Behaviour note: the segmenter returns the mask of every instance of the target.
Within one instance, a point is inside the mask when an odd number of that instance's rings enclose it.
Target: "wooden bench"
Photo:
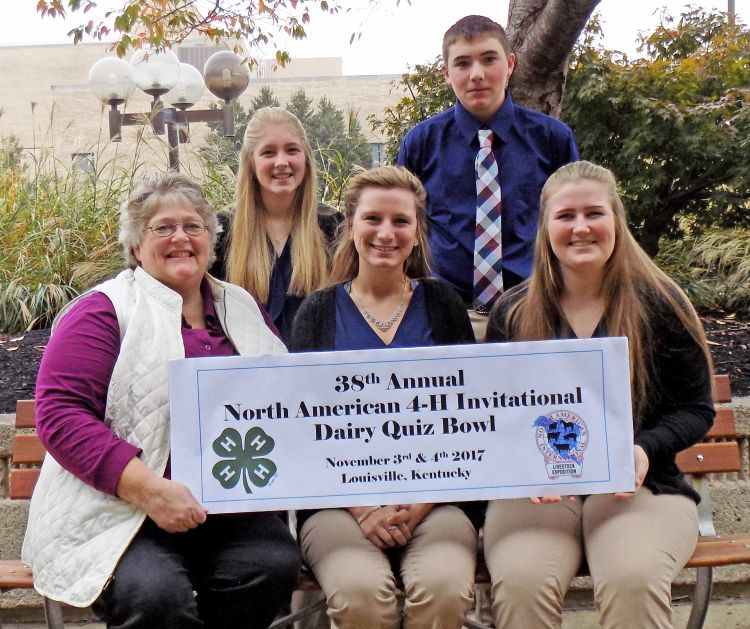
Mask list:
[[[710,602],[714,567],[750,562],[750,535],[717,535],[713,522],[707,474],[739,472],[741,464],[734,413],[731,407],[718,407],[714,425],[704,441],[680,453],[677,458],[680,469],[689,476],[696,490],[700,493],[702,500],[699,506],[699,525],[700,539],[693,555],[686,567],[695,568],[697,572],[691,613],[687,625],[687,629],[697,629],[703,626]],[[45,452],[35,432],[34,400],[25,400],[17,402],[16,421],[17,432],[14,438],[10,479],[10,499],[27,499],[31,496]],[[0,591],[18,588],[33,588],[31,570],[19,561],[0,561]],[[279,629],[313,614],[325,607],[325,601],[318,601],[273,622],[271,629]],[[62,629],[64,625],[60,603],[44,598],[47,626],[51,629]],[[731,403],[731,392],[728,376],[714,376],[713,395],[715,403]],[[305,572],[298,587],[298,591],[312,591],[321,589],[312,575]],[[478,560],[476,578],[477,583],[489,583],[489,575],[481,554]],[[487,629],[485,625],[468,619],[465,626],[475,629]]]
[[[13,442],[12,453],[12,462],[9,478],[10,482],[9,493],[10,499],[29,499],[38,478],[45,451],[35,432],[35,407],[34,400],[17,401],[15,422],[16,432]],[[33,589],[31,569],[19,561],[9,560],[1,560],[0,565],[0,593],[12,589]],[[48,629],[64,629],[62,610],[59,603],[44,597],[44,607]],[[0,616],[0,629],[2,626],[2,620]]]
[[[716,409],[715,422],[704,441],[678,454],[677,461],[679,468],[686,474],[702,498],[698,508],[700,537],[695,552],[685,567],[696,569],[696,577],[687,629],[699,629],[704,625],[711,597],[713,581],[713,567],[745,563],[750,563],[750,535],[717,535],[714,525],[708,483],[707,474],[740,472],[741,462],[734,412],[730,406],[721,406]],[[729,377],[725,375],[716,375],[712,384],[714,403],[727,405],[732,399]],[[278,620],[271,627],[277,629],[287,626],[290,622],[307,617],[326,607],[323,600]],[[487,584],[491,581],[480,549],[475,578],[476,583]],[[305,573],[298,589],[305,591],[320,589],[312,574]],[[489,629],[486,625],[474,620],[466,619],[465,626],[471,629]],[[578,576],[588,576],[587,567],[583,566]]]
[[[703,441],[679,453],[676,463],[702,498],[698,508],[700,538],[693,555],[685,567],[696,569],[696,580],[693,593],[691,613],[688,619],[687,629],[699,629],[704,625],[711,597],[713,581],[713,567],[750,562],[750,534],[738,535],[717,535],[714,525],[707,474],[740,472],[741,462],[734,412],[730,406],[716,407],[716,415],[713,426]],[[729,377],[725,375],[717,375],[713,377],[712,388],[714,403],[727,405],[732,399]],[[476,579],[477,583],[490,583],[489,575],[482,559],[478,563]],[[464,625],[472,629],[488,629],[485,624],[469,620]],[[585,564],[579,572],[579,576],[589,576]]]

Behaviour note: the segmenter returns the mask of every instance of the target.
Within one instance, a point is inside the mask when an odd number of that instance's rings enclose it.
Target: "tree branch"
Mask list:
[[[517,64],[510,84],[515,101],[534,109],[557,116],[561,108],[568,56],[578,36],[583,29],[590,15],[600,0],[511,0],[509,7],[508,24],[512,45],[517,54]]]
[[[521,57],[519,61],[522,65],[544,74],[556,71],[565,64],[575,42],[600,0],[548,0],[539,17],[535,19],[526,33],[519,51]],[[534,9],[540,0],[533,0]]]

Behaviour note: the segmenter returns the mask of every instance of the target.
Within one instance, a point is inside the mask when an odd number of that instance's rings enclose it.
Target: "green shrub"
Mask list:
[[[122,257],[112,243],[116,242],[119,203],[130,188],[133,177],[140,169],[116,172],[106,164],[94,173],[77,172],[50,158],[33,162],[30,168],[14,163],[0,172],[0,227],[5,244],[0,251],[0,331],[11,332],[47,326],[61,307],[80,292],[122,268]]]
[[[662,269],[683,287],[698,311],[721,310],[735,312],[742,316],[750,316],[750,229],[711,229],[694,238],[667,242],[662,245],[657,261]]]

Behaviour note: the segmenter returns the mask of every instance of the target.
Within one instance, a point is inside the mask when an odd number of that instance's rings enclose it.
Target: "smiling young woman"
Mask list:
[[[429,271],[426,235],[425,192],[419,181],[405,169],[387,166],[355,176],[345,191],[346,220],[333,259],[331,286],[312,294],[304,301],[295,320],[289,346],[292,351],[350,350],[426,346],[474,342],[473,332],[462,300],[447,284],[427,277]],[[327,595],[330,617],[337,627],[392,628],[400,625],[390,558],[399,563],[406,594],[405,608],[406,627],[461,627],[472,601],[479,508],[472,502],[460,506],[444,504],[379,505],[298,513],[300,540],[307,561]]]
[[[540,499],[492,501],[488,506],[484,532],[485,555],[492,582],[495,627],[561,627],[563,599],[584,555],[588,561],[602,627],[671,627],[670,590],[674,576],[691,556],[698,536],[696,503],[699,498],[675,466],[675,454],[700,440],[712,424],[711,366],[703,329],[687,297],[651,260],[632,237],[613,173],[602,167],[583,161],[565,165],[551,176],[542,190],[539,228],[531,279],[504,294],[490,313],[486,340],[504,341],[621,336],[628,337],[633,412],[635,492],[626,494],[603,494],[562,500],[559,496]]]
[[[241,152],[236,191],[236,206],[230,214],[219,217],[228,232],[219,241],[217,252],[218,260],[211,273],[243,287],[263,303],[283,338],[288,337],[295,314],[304,297],[325,284],[328,267],[328,246],[341,219],[340,214],[331,208],[316,202],[317,176],[312,151],[301,123],[293,114],[280,107],[264,107],[255,112],[247,127]]]

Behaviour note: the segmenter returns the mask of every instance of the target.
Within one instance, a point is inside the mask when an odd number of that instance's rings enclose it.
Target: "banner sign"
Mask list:
[[[296,354],[260,357],[197,358],[169,362],[172,478],[186,484],[198,501],[215,513],[489,499],[533,496],[602,493],[633,490],[633,443],[627,341],[623,338],[594,339]]]

